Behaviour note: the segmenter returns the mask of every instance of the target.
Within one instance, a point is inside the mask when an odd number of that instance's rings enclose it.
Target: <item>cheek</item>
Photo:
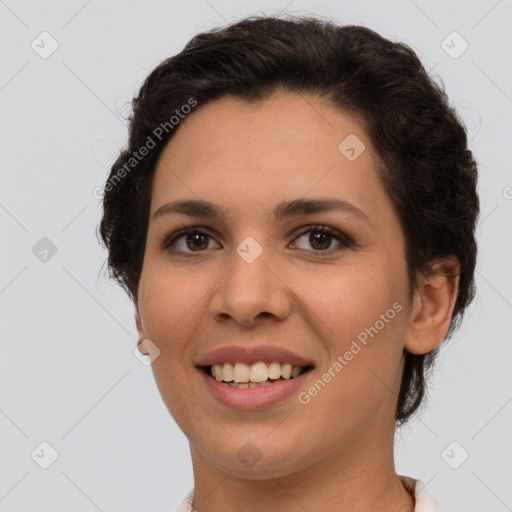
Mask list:
[[[178,271],[171,272],[155,265],[144,267],[139,286],[139,308],[145,336],[158,346],[160,352],[159,357],[155,359],[152,365],[153,376],[160,394],[168,410],[180,428],[185,432],[194,432],[194,423],[204,423],[204,411],[208,409],[208,404],[203,402],[203,397],[195,394],[188,386],[189,379],[196,370],[190,365],[187,350],[190,340],[199,324],[199,318],[205,314],[204,303],[200,299],[211,286],[204,281],[200,274],[191,279]]]
[[[379,321],[378,327],[381,327],[381,315],[385,316],[384,321],[391,317],[395,318],[396,312],[392,307],[395,302],[402,304],[404,297],[400,272],[389,273],[389,269],[383,270],[381,265],[361,265],[339,269],[323,276],[319,273],[315,278],[295,279],[294,291],[310,311],[311,320],[323,325],[322,332],[328,333],[330,339],[338,341],[341,349],[348,338],[355,338],[367,328]],[[385,313],[392,308],[388,315]]]
[[[404,322],[406,310],[404,287],[398,272],[393,274],[383,270],[381,265],[376,265],[374,270],[369,266],[361,269],[351,268],[349,272],[341,272],[332,278],[305,282],[297,289],[298,295],[303,298],[308,312],[312,330],[322,341],[325,357],[319,372],[322,381],[328,381],[323,398],[329,402],[343,403],[352,413],[364,402],[368,404],[368,410],[378,407],[389,393],[389,389],[395,387],[403,349]]]
[[[161,351],[171,355],[184,350],[184,345],[191,332],[198,323],[198,317],[205,314],[203,298],[212,285],[208,277],[202,273],[195,273],[192,280],[190,276],[190,271],[178,270],[171,272],[167,269],[154,266],[145,268],[141,277],[139,288],[139,308],[146,336],[152,340],[159,347]]]

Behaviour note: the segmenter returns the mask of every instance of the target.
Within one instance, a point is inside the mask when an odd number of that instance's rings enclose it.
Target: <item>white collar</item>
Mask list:
[[[425,485],[421,480],[417,480],[410,477],[399,475],[399,478],[407,485],[409,489],[413,489],[416,504],[415,504],[414,512],[443,512],[439,504],[436,500],[428,491]]]

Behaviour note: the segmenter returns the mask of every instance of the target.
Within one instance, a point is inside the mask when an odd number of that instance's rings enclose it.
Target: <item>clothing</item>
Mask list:
[[[428,491],[422,481],[399,475],[400,478],[405,484],[408,489],[413,489],[416,502],[414,512],[443,512],[438,503]],[[181,503],[173,512],[188,512],[192,502],[193,492],[192,488],[187,494]]]

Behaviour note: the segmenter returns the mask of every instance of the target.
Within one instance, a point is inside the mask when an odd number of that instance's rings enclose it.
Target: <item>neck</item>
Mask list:
[[[405,488],[395,471],[393,460],[393,448],[392,441],[385,451],[380,440],[373,443],[366,442],[363,447],[352,446],[350,450],[343,453],[333,451],[303,469],[278,477],[274,477],[271,470],[254,473],[252,478],[245,475],[240,475],[235,471],[223,470],[213,464],[207,459],[191,444],[191,451],[194,473],[194,497],[193,506],[197,512],[223,512],[227,510],[244,510],[244,512],[260,512],[264,503],[264,509],[285,512],[295,512],[300,509],[315,512],[330,510],[349,510],[353,512],[368,512],[378,510],[396,510],[402,512],[414,512],[414,498]]]

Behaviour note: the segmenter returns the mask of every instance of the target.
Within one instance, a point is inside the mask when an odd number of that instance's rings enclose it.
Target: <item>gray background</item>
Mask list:
[[[94,190],[102,185],[118,150],[125,143],[128,104],[145,76],[164,58],[179,51],[195,33],[259,12],[318,13],[346,24],[363,24],[392,39],[405,42],[417,51],[425,66],[441,77],[448,93],[468,127],[472,148],[480,165],[481,220],[477,228],[480,250],[476,276],[478,293],[459,332],[442,353],[431,386],[429,407],[422,416],[397,434],[396,455],[398,472],[422,479],[444,507],[452,512],[511,511],[512,405],[510,320],[512,312],[511,232],[512,186],[510,159],[512,96],[511,50],[512,46],[512,2],[491,0],[469,2],[412,0],[381,1],[375,0],[309,2],[208,0],[124,2],[116,0],[31,1],[0,0],[0,173],[0,226],[2,235],[0,277],[1,352],[0,367],[0,509],[5,512],[40,511],[169,511],[193,485],[187,440],[166,411],[149,369],[132,354],[137,340],[132,306],[122,290],[98,274],[107,254],[97,243],[95,232],[102,211]],[[46,59],[39,54],[52,48],[50,36],[38,36],[45,30],[60,46]],[[50,462],[51,450],[41,443],[48,442],[59,455],[47,470],[39,465]],[[464,43],[454,30],[470,45],[460,56]],[[58,251],[53,256],[48,242],[47,237]]]

